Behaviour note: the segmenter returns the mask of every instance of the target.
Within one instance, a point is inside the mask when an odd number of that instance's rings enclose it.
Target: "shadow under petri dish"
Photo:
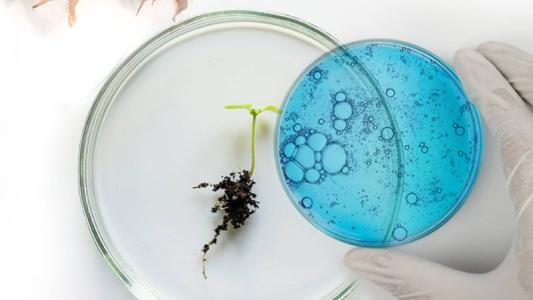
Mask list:
[[[283,113],[279,118],[276,150],[280,177],[287,193],[298,210],[311,223],[332,237],[351,244],[373,247],[384,247],[406,243],[425,236],[443,225],[461,206],[468,196],[478,174],[482,150],[482,131],[477,110],[469,101],[452,69],[434,55],[414,45],[395,41],[373,40],[349,44],[323,56],[307,69],[295,83],[283,106]],[[371,85],[360,78],[372,78]]]

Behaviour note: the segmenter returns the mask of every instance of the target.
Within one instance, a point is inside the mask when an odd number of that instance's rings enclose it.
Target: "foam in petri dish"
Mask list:
[[[413,45],[394,41],[365,41],[351,44],[326,54],[306,70],[297,81],[288,95],[279,120],[276,147],[280,177],[290,198],[299,211],[315,226],[335,238],[355,245],[379,247],[401,244],[420,238],[441,226],[457,211],[467,197],[477,177],[482,151],[482,133],[477,110],[468,100],[453,70],[434,55]]]

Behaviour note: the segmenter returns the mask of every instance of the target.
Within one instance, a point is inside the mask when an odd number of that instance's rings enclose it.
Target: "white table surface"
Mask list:
[[[136,0],[81,0],[78,9],[79,18],[74,28],[66,26],[65,1],[57,0],[36,11],[31,10],[32,0],[0,0],[0,295],[0,299],[133,299],[107,266],[94,245],[84,220],[77,189],[77,158],[80,133],[95,91],[112,68],[137,46],[153,35],[173,24],[171,20],[173,0],[159,0],[154,7],[146,6],[139,16],[135,17]],[[450,62],[456,49],[475,46],[486,40],[504,41],[533,52],[533,34],[532,1],[447,0],[443,1],[386,0],[363,1],[331,0],[326,1],[304,0],[281,1],[241,0],[190,0],[190,8],[178,17],[177,21],[206,12],[227,9],[248,9],[281,12],[305,19],[328,31],[344,42],[373,38],[391,38],[404,40],[426,47]],[[485,164],[492,165],[490,174],[482,174],[483,183],[498,181],[502,176],[497,165],[497,155],[491,150]],[[487,212],[479,218],[489,222],[498,222],[498,212]],[[497,250],[485,265],[495,264],[504,251]],[[477,198],[490,197],[482,185],[476,188]],[[501,234],[509,231],[508,220],[503,222]],[[483,263],[469,268],[483,270]]]

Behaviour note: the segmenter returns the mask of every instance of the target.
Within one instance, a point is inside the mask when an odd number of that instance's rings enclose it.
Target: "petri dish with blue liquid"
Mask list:
[[[370,247],[384,247],[402,244],[421,238],[440,227],[457,212],[467,198],[475,182],[480,166],[483,147],[482,128],[477,110],[468,100],[454,71],[435,55],[417,46],[403,42],[386,40],[369,40],[346,45],[326,54],[313,63],[296,81],[282,106],[283,112],[278,121],[275,149],[279,174],[287,194],[300,213],[312,224],[332,237],[351,244]]]

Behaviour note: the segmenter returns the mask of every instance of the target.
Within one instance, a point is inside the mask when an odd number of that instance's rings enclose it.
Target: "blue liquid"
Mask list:
[[[283,183],[291,199],[301,213],[314,225],[337,239],[357,245],[381,247],[405,243],[421,237],[440,227],[456,212],[469,194],[479,170],[482,147],[482,136],[477,110],[468,101],[453,71],[433,55],[414,46],[396,42],[379,41],[352,44],[332,52],[315,62],[296,82],[286,101],[279,121],[277,147],[279,169]]]

